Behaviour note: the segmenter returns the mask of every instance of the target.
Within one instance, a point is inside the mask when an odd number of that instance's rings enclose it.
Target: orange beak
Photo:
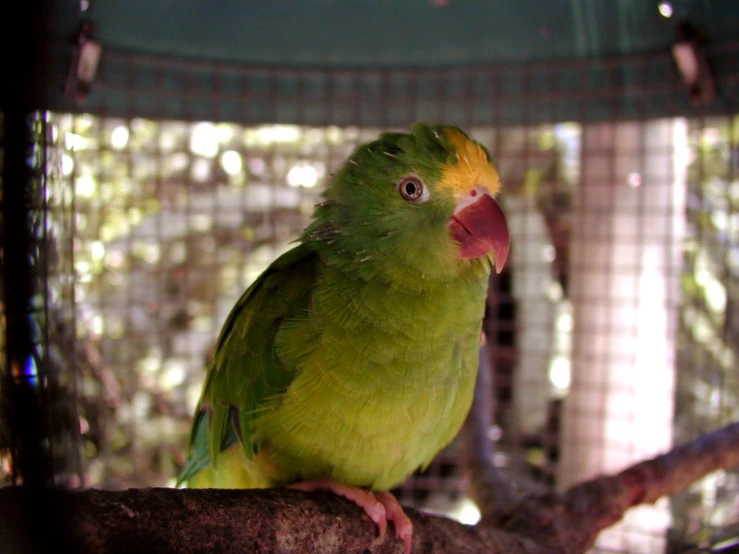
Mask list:
[[[448,223],[453,239],[460,244],[460,258],[465,259],[477,258],[492,252],[494,257],[495,267],[497,274],[501,272],[507,260],[510,248],[510,241],[508,228],[505,217],[499,205],[493,197],[481,187],[475,187],[468,196],[459,203]]]

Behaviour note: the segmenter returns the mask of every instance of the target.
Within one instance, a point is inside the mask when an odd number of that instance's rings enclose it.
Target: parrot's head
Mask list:
[[[305,238],[331,247],[338,255],[355,261],[372,260],[399,268],[411,278],[414,272],[431,279],[453,277],[470,267],[493,263],[497,273],[502,270],[509,253],[509,233],[504,215],[495,198],[500,189],[500,179],[486,148],[454,126],[419,123],[412,126],[409,133],[384,133],[375,141],[357,147],[333,178],[324,195],[325,201],[316,208],[316,221],[306,232]]]

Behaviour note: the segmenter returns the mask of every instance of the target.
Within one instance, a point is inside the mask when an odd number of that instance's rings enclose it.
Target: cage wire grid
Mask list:
[[[738,418],[735,323],[739,266],[738,164],[739,121],[732,101],[718,114],[700,113],[686,103],[684,89],[662,55],[644,55],[628,60],[433,70],[316,70],[245,68],[109,51],[84,113],[41,113],[34,119],[38,201],[33,207],[35,293],[40,338],[38,367],[49,375],[45,385],[57,483],[112,488],[170,484],[184,461],[189,422],[201,388],[207,356],[223,320],[241,293],[305,226],[324,183],[357,144],[416,120],[442,120],[460,125],[489,148],[502,176],[513,247],[508,269],[492,279],[485,319],[494,384],[497,460],[519,486],[546,489],[567,482],[568,471],[588,473],[583,461],[621,463],[659,443],[682,442]],[[736,472],[719,472],[696,484],[650,516],[654,528],[611,537],[596,552],[689,552],[739,535],[739,479]],[[455,443],[395,491],[403,503],[473,522],[477,514],[465,495]],[[640,424],[651,428],[647,443],[619,447],[619,433],[633,433]],[[676,370],[643,388],[648,364]],[[737,71],[720,73],[718,82],[729,99],[737,84]],[[712,51],[714,57],[733,55],[736,43]],[[4,452],[2,469],[8,476],[12,469]],[[662,406],[657,416],[644,407],[656,403]],[[604,101],[593,107],[587,101],[594,94]]]

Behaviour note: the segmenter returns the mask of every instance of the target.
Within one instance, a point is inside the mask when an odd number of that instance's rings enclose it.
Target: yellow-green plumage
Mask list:
[[[486,151],[455,128],[436,125],[415,125],[409,134],[389,133],[357,149],[332,180],[298,246],[279,258],[245,293],[223,327],[209,371],[191,439],[190,459],[179,478],[192,487],[264,487],[322,478],[375,490],[390,489],[420,466],[424,466],[456,435],[470,406],[474,386],[487,283],[492,264],[491,256],[463,260],[447,225],[462,187],[482,183],[494,194],[500,187]],[[399,194],[397,183],[409,174],[418,177],[429,191],[428,200],[411,203]]]

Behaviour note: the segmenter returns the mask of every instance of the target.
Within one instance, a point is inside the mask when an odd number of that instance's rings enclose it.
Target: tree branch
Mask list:
[[[175,552],[272,553],[348,553],[397,554],[403,551],[402,544],[390,529],[382,542],[378,538],[375,526],[359,507],[344,499],[324,492],[308,493],[287,489],[249,490],[183,490],[156,488],[120,491],[86,490],[79,491],[35,490],[19,487],[0,490],[0,540],[4,552],[54,552],[65,551],[87,553],[146,552],[153,553]],[[462,525],[442,517],[423,514],[407,509],[415,528],[414,551],[436,554],[487,552],[546,552],[542,550],[520,550],[525,540],[508,534]],[[38,508],[46,506],[46,517],[39,518]]]
[[[604,476],[572,487],[562,495],[562,504],[567,507],[570,519],[583,529],[581,542],[586,546],[592,543],[600,531],[620,520],[628,509],[637,505],[654,503],[661,497],[679,492],[706,475],[720,469],[739,467],[739,421],[689,443],[674,448],[667,453],[634,465],[614,476]],[[586,530],[591,536],[586,538]]]
[[[304,553],[401,553],[403,547],[391,531],[380,541],[374,525],[357,505],[328,493],[308,493],[285,489],[253,490],[180,490],[159,488],[118,491],[87,490],[71,491],[11,487],[0,490],[0,541],[4,552],[50,552],[69,551],[87,553],[145,552]],[[414,552],[434,553],[539,554],[582,554],[601,530],[619,520],[630,506],[654,501],[662,495],[675,492],[714,470],[739,466],[739,422],[650,460],[637,464],[617,475],[598,478],[573,487],[565,493],[523,498],[498,513],[497,521],[469,527],[442,517],[407,510],[414,524]]]
[[[524,498],[509,511],[509,515],[494,521],[481,521],[482,525],[512,534],[531,537],[538,545],[549,545],[564,554],[582,554],[591,546],[601,531],[620,520],[629,508],[642,504],[653,503],[662,496],[678,492],[704,476],[719,469],[729,469],[739,466],[739,421],[652,459],[638,463],[615,475],[602,476],[574,486],[559,495],[554,493]],[[522,554],[530,551],[520,550]]]
[[[464,465],[469,483],[469,493],[479,508],[483,522],[496,521],[508,514],[517,501],[517,496],[510,482],[494,463],[494,453],[489,431],[492,427],[492,379],[487,347],[483,345],[480,350],[480,355],[473,402],[462,432],[462,442]]]

